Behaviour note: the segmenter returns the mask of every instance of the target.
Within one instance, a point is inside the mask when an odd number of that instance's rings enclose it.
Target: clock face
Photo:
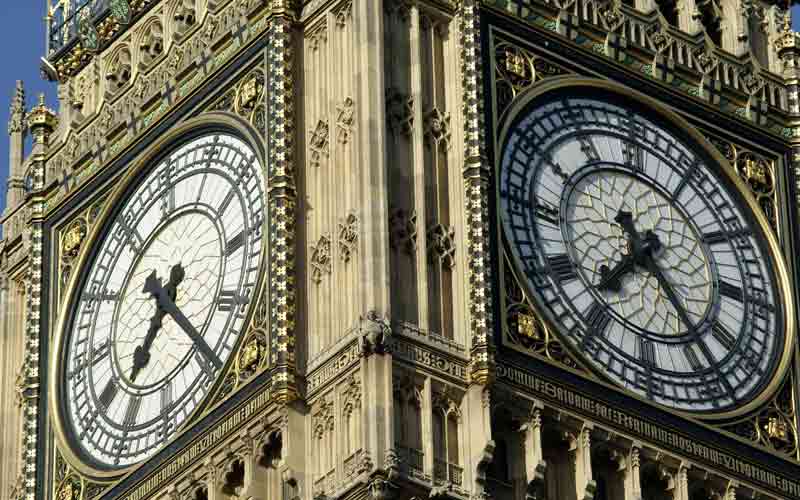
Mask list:
[[[505,137],[499,175],[500,216],[504,237],[514,263],[526,280],[527,292],[573,352],[581,353],[590,367],[637,394],[673,408],[699,412],[725,412],[755,398],[772,378],[783,353],[787,334],[782,286],[764,230],[741,194],[705,151],[659,118],[636,111],[638,107],[610,93],[583,90],[544,93],[513,122]]]
[[[66,410],[73,437],[86,457],[103,469],[128,466],[155,453],[202,403],[234,349],[243,329],[249,304],[255,293],[263,258],[262,227],[266,213],[262,169],[254,151],[240,139],[222,132],[194,138],[167,155],[122,198],[96,244],[97,250],[84,272],[82,283],[73,296],[72,319],[67,331],[62,382]]]

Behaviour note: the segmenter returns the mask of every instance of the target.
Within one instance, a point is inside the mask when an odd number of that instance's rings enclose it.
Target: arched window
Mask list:
[[[434,403],[432,411],[433,448],[434,458],[434,481],[438,483],[452,483],[460,486],[462,482],[462,470],[460,466],[459,433],[459,419],[460,415],[456,404],[448,398],[439,396],[434,398]]]

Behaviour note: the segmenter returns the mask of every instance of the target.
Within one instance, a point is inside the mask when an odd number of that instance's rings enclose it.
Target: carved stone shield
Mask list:
[[[129,24],[131,20],[132,13],[130,5],[128,0],[110,0],[110,10],[112,15],[118,23],[123,24]]]

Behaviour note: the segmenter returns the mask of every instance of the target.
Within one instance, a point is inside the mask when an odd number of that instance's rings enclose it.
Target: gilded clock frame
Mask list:
[[[577,351],[570,343],[561,342],[565,349],[573,355],[581,367],[585,366],[592,379],[630,396],[681,417],[710,423],[729,420],[746,415],[767,403],[780,387],[792,362],[792,352],[796,331],[795,301],[792,293],[793,289],[781,247],[772,227],[748,188],[725,157],[696,129],[677,113],[658,101],[641,92],[613,81],[575,75],[552,76],[546,80],[532,85],[517,95],[503,113],[503,122],[499,133],[495,135],[494,176],[498,179],[503,145],[515,118],[534,100],[545,93],[559,89],[573,87],[593,88],[611,92],[649,109],[668,124],[681,130],[719,166],[719,174],[728,179],[743,198],[766,239],[768,253],[771,258],[784,311],[786,329],[782,353],[771,378],[760,394],[738,408],[716,413],[695,413],[658,404],[642,396],[623,389],[605,374],[586,361],[585,355]],[[506,279],[503,272],[506,243],[501,229],[500,211],[496,210],[494,221],[497,228],[498,265],[500,280]],[[549,332],[560,332],[559,327],[548,318],[537,315]],[[523,276],[517,265],[510,257],[508,262],[514,275]],[[500,324],[501,333],[506,330],[508,319],[501,313]],[[499,186],[495,183],[494,192],[495,200],[499,200]],[[501,311],[505,310],[505,295],[501,293]],[[525,296],[530,294],[522,278],[521,283]],[[562,365],[562,369],[572,370],[585,376],[587,372],[580,372]],[[506,290],[502,282],[499,290]]]
[[[77,258],[60,304],[49,363],[48,384],[51,389],[48,395],[48,406],[51,413],[56,446],[67,464],[81,476],[104,482],[117,480],[132,472],[149,459],[118,469],[102,469],[84,460],[71,439],[62,402],[64,389],[59,376],[64,367],[60,356],[68,335],[69,321],[83,270],[93,256],[93,250],[101,241],[108,223],[115,214],[116,202],[123,199],[139,176],[173,148],[195,135],[216,131],[233,133],[253,149],[263,170],[267,171],[265,149],[259,135],[250,124],[238,117],[226,112],[208,112],[187,120],[150,144],[129,169],[117,182],[111,181],[116,184],[103,209],[87,235]],[[230,369],[238,361],[238,350],[248,335],[248,330],[259,301],[263,295],[263,287],[267,286],[269,273],[268,258],[261,263],[261,273],[244,321],[244,327],[230,356],[218,374],[213,386],[201,403],[185,420],[169,440],[157,450],[162,449],[191,427],[190,423],[196,421],[213,410],[222,401],[217,396]],[[266,229],[269,223],[269,213],[263,221],[262,255],[268,257],[269,233]],[[269,189],[269,180],[265,174],[265,194]]]

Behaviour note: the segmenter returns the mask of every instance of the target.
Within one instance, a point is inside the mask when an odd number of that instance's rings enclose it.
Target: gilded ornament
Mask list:
[[[506,70],[520,77],[526,77],[525,64],[525,60],[521,53],[508,46],[505,51]]]
[[[763,185],[768,184],[767,175],[767,170],[762,161],[757,161],[751,157],[747,157],[744,161],[744,164],[742,168],[742,173],[746,180],[752,183]]]
[[[87,232],[85,223],[81,221],[77,221],[70,226],[65,233],[62,240],[62,252],[64,256],[70,258],[76,256],[85,237]]]
[[[533,315],[523,313],[519,313],[517,319],[519,334],[528,338],[539,341],[544,339],[543,337],[540,326]]]
[[[255,335],[254,337],[253,335],[243,347],[239,359],[239,367],[240,371],[248,371],[256,367],[260,361],[263,355],[263,349]]]
[[[76,483],[76,479],[72,477],[67,477],[62,484],[58,491],[56,498],[58,500],[80,500],[81,488],[79,483]]]
[[[777,440],[784,443],[789,443],[788,428],[787,422],[774,416],[769,418],[767,422],[763,427],[769,438]]]
[[[249,113],[258,105],[263,93],[264,83],[264,77],[260,70],[258,70],[250,74],[250,75],[238,88],[235,107],[237,114]]]

